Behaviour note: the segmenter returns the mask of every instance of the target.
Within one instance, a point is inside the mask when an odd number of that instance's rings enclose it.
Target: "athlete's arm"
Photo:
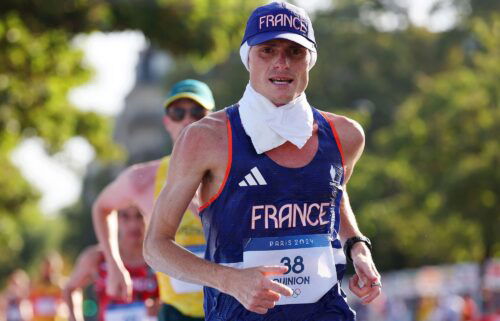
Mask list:
[[[100,254],[97,246],[93,246],[88,248],[78,257],[77,262],[71,275],[63,291],[63,298],[68,307],[69,313],[69,321],[84,321],[83,312],[83,308],[82,304],[83,300],[82,295],[82,289],[91,283],[94,279],[94,274],[97,268]]]
[[[199,258],[182,247],[175,242],[175,235],[183,215],[201,182],[220,186],[223,179],[228,156],[227,149],[227,132],[225,116],[219,112],[203,119],[187,127],[180,136],[175,145],[170,164],[167,182],[157,199],[146,235],[144,246],[144,255],[147,262],[153,269],[168,274],[174,278],[215,288],[233,296],[249,310],[259,313],[266,313],[268,309],[273,307],[281,295],[291,295],[291,290],[284,286],[265,277],[266,274],[282,274],[287,271],[287,267],[261,267],[249,269],[236,269],[213,263]]]
[[[121,174],[101,192],[93,205],[92,214],[94,229],[105,258],[108,268],[108,276],[106,282],[106,293],[110,296],[120,298],[127,301],[132,300],[132,283],[130,275],[126,269],[120,255],[118,240],[118,227],[117,216],[115,210],[126,208],[133,205],[133,200],[134,192],[130,177],[135,167],[132,167],[127,169]]]
[[[18,298],[19,300],[19,306],[18,306],[20,314],[20,321],[28,321],[32,319],[33,312],[31,304],[28,299],[24,298]],[[8,321],[7,318],[8,301],[6,291],[4,293],[0,293],[0,321]]]
[[[7,301],[4,294],[0,292],[0,321],[6,321],[7,309]]]
[[[330,114],[338,134],[343,152],[345,169],[345,178],[343,188],[343,196],[340,206],[340,237],[343,243],[349,238],[362,235],[351,207],[347,190],[347,184],[353,172],[355,165],[361,156],[364,148],[365,140],[363,129],[357,122],[342,116],[334,116]],[[361,298],[363,303],[367,304],[374,300],[381,292],[380,286],[371,287],[372,283],[380,281],[380,275],[377,270],[370,251],[364,242],[356,242],[351,250],[351,255],[356,273],[351,279],[349,283],[350,290],[356,295]]]
[[[27,296],[27,293],[23,293],[26,291],[22,291],[24,292],[18,296],[20,294],[16,294],[17,299],[19,300],[18,304],[19,304],[18,308],[20,313],[20,321],[28,321],[32,319],[33,315],[33,308],[31,303]],[[7,285],[3,292],[0,292],[0,321],[8,321],[7,316],[9,296],[9,289]]]

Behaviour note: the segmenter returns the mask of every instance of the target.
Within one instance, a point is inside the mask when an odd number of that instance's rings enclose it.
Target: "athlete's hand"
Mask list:
[[[368,304],[381,294],[381,278],[379,273],[376,268],[372,258],[370,250],[362,242],[358,242],[351,251],[351,255],[356,273],[349,281],[349,287],[352,292],[361,299],[363,304]]]
[[[106,293],[108,296],[128,302],[132,302],[132,281],[129,273],[124,267],[120,267],[116,265],[112,265],[108,264],[109,267],[107,272],[106,283]]]
[[[274,275],[281,275],[287,272],[288,268],[283,266],[263,266],[259,267],[242,269],[235,269],[230,273],[227,274],[226,285],[224,291],[237,299],[247,310],[264,315],[270,309],[274,307],[281,295],[292,296],[292,290],[288,287],[277,282],[270,280],[265,276]]]

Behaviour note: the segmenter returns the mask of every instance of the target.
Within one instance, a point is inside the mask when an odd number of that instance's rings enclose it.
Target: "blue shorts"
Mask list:
[[[165,303],[162,303],[158,314],[158,321],[202,321],[204,320],[203,316],[202,318],[197,318],[184,315],[174,307]]]
[[[222,293],[214,289],[205,287],[204,291],[205,303],[204,301],[205,313],[205,321],[284,321],[355,321],[355,313],[347,304],[343,291],[338,289],[338,285],[336,285],[316,303],[306,304],[281,305],[269,310],[265,315],[254,313],[247,310],[232,296]]]

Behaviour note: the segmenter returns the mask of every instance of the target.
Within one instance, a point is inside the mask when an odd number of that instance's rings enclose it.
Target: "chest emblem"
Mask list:
[[[267,185],[266,181],[257,167],[253,167],[250,171],[244,178],[244,179],[239,182],[239,186],[241,187],[252,186],[263,185]]]

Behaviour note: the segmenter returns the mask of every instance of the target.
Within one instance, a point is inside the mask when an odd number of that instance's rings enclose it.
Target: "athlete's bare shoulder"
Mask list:
[[[204,139],[204,142],[208,142],[213,139],[218,139],[218,136],[222,135],[226,136],[227,132],[227,123],[226,125],[227,117],[225,111],[217,111],[190,125],[186,129],[190,136],[201,136],[197,138]]]
[[[153,185],[156,178],[156,175],[161,159],[156,160],[137,164],[131,166],[126,169],[123,175],[125,176],[127,181],[134,190],[138,192],[143,191],[149,187]]]
[[[329,120],[333,122],[335,128],[339,136],[340,142],[341,143],[346,163],[349,163],[346,165],[354,166],[354,165],[361,155],[363,151],[365,142],[365,137],[364,132],[361,126],[358,122],[354,120],[344,116],[326,112],[326,116]]]
[[[227,119],[225,111],[219,111],[209,115],[198,121],[186,127],[181,134],[175,147],[177,147],[185,152],[206,156],[217,154],[219,151],[227,149]]]

